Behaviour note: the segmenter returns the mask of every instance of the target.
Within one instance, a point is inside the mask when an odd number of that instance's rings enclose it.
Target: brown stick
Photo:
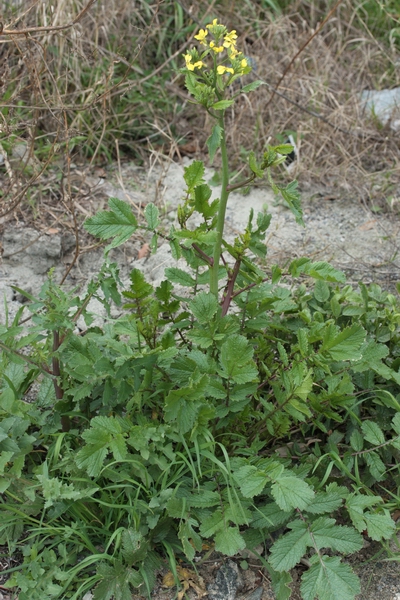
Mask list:
[[[81,20],[84,15],[89,9],[97,0],[89,0],[87,4],[80,12],[71,23],[64,25],[56,26],[36,27],[32,27],[21,29],[4,29],[4,25],[0,23],[0,34],[5,35],[16,35],[34,33],[39,32],[43,32],[58,31],[67,29],[72,27]]]

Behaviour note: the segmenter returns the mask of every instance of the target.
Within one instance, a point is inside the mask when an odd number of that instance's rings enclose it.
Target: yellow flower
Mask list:
[[[188,70],[193,71],[194,69],[194,65],[192,64],[191,63],[192,58],[190,54],[185,54],[184,57],[186,65],[186,67]]]
[[[207,24],[206,27],[207,29],[211,29],[210,28],[218,25],[218,19],[214,19],[212,23],[213,24]]]
[[[203,29],[200,29],[199,33],[193,37],[198,40],[199,40],[201,44],[206,46],[207,44],[206,40],[205,39],[209,32]]]
[[[228,51],[229,56],[232,60],[233,59],[239,54],[239,51],[233,46],[231,46]]]
[[[248,66],[248,64],[246,59],[242,59],[240,63],[240,65],[243,69],[244,68]]]
[[[229,67],[226,67],[222,65],[219,65],[217,68],[217,72],[220,76],[221,75],[227,72],[233,74],[234,74],[234,69]]]
[[[224,41],[223,46],[226,48],[230,48],[235,46],[236,44],[237,37],[236,30],[232,30],[231,32],[227,33],[224,37]]]
[[[192,63],[192,57],[190,53],[186,53],[188,54],[183,55],[185,60],[187,70],[194,71],[195,68],[200,68],[206,65],[205,64],[204,62],[200,60],[195,62],[196,63]]]
[[[215,53],[219,53],[223,51],[224,49],[224,47],[222,46],[216,46],[214,42],[210,42],[210,47]]]

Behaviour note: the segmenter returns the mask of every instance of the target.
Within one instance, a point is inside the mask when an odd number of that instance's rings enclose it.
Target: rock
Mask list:
[[[218,571],[216,575],[215,581],[207,586],[208,596],[209,600],[235,600],[240,583],[240,577],[237,565],[229,559]]]
[[[361,99],[364,108],[372,112],[384,126],[389,122],[391,130],[400,131],[400,86],[391,90],[385,89],[386,90],[376,91],[366,90],[361,93]]]

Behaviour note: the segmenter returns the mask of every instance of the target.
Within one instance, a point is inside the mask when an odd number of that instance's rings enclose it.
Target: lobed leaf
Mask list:
[[[305,572],[302,578],[301,591],[303,600],[315,600],[316,597],[320,600],[354,600],[356,595],[360,594],[360,583],[358,578],[353,572],[348,564],[341,563],[339,557],[333,557],[323,556],[317,563],[315,558],[314,563],[309,570]]]

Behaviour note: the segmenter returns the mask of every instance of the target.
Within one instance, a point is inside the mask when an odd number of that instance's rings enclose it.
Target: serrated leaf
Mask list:
[[[213,514],[203,520],[200,527],[200,533],[202,537],[208,538],[214,535],[216,532],[225,527],[225,522],[221,510],[216,510]]]
[[[253,518],[250,526],[256,530],[265,529],[273,531],[277,529],[288,521],[291,515],[291,514],[280,509],[274,501],[263,506],[258,507],[253,514]]]
[[[307,483],[295,476],[282,476],[272,485],[271,492],[275,501],[282,510],[289,511],[293,508],[298,508],[303,511],[310,504],[314,497],[314,492]]]
[[[318,261],[313,263],[310,262],[306,264],[304,269],[304,273],[318,280],[321,280],[331,282],[345,283],[346,279],[345,274],[341,271],[336,269],[331,265],[324,261]]]
[[[218,309],[218,301],[213,294],[204,292],[199,292],[193,300],[189,302],[190,308],[194,316],[200,324],[209,323],[212,319],[216,313]]]
[[[315,598],[322,600],[353,600],[360,592],[360,583],[358,578],[353,572],[348,564],[341,563],[339,557],[334,557],[322,556],[320,561],[312,565],[310,569],[304,573],[302,578],[301,591],[304,600],[315,600]]]
[[[266,83],[260,80],[256,80],[248,84],[242,88],[241,89],[241,93],[247,93],[253,91],[262,85],[266,85],[264,84]]]
[[[358,429],[355,429],[352,433],[350,437],[350,443],[352,448],[357,452],[363,451],[362,450],[364,446],[364,439],[361,433]]]
[[[335,519],[326,517],[320,517],[312,523],[311,528],[312,535],[314,540],[317,545],[318,549],[328,548],[341,553],[347,554],[356,552],[362,548],[363,544],[362,536],[351,527],[336,525]]]
[[[396,525],[389,513],[385,509],[384,514],[364,513],[364,517],[368,534],[368,535],[372,540],[379,541],[386,539],[388,540],[392,538],[396,530]]]
[[[219,373],[223,378],[231,379],[237,383],[246,383],[254,380],[257,376],[258,372],[252,360],[253,354],[253,349],[247,339],[243,336],[235,334],[229,337],[221,346],[220,361],[222,368]]]
[[[195,187],[205,182],[203,179],[205,170],[204,165],[202,161],[193,161],[193,163],[184,169],[184,179],[188,187],[189,194],[193,191]]]
[[[98,475],[103,467],[105,459],[108,453],[108,447],[102,442],[88,445],[81,449],[76,456],[75,461],[78,468],[85,469],[89,476],[93,476],[94,477]]]
[[[245,541],[241,535],[238,528],[231,527],[227,527],[220,531],[215,535],[215,551],[220,552],[227,556],[233,556],[246,547]]]
[[[137,228],[137,221],[129,204],[116,198],[110,198],[109,203],[110,210],[100,212],[86,220],[84,224],[85,229],[93,235],[102,239],[107,239],[114,237],[113,241],[107,248],[116,247],[130,238]]]
[[[165,269],[165,274],[169,281],[173,282],[186,287],[191,287],[195,285],[195,281],[191,275],[185,271],[176,267],[172,267]]]
[[[116,560],[112,566],[100,562],[97,572],[101,576],[102,580],[95,588],[93,596],[93,600],[109,600],[113,597],[113,600],[131,600],[132,596],[130,589],[130,585],[137,586],[142,582],[141,576],[136,572],[122,564],[122,562]]]
[[[306,509],[308,513],[319,514],[330,513],[338,509],[342,505],[343,499],[348,493],[347,488],[336,486],[338,484],[334,483],[327,487],[327,491],[321,492],[317,492],[313,500]]]
[[[385,438],[383,433],[379,426],[373,421],[363,421],[361,425],[362,430],[364,435],[364,438],[373,445],[377,446],[385,442]]]
[[[392,420],[392,424],[394,429],[398,436],[399,434],[400,436],[400,414],[398,411],[393,418]]]
[[[325,334],[321,351],[328,353],[331,358],[336,361],[351,360],[357,360],[362,356],[360,351],[365,339],[365,330],[359,325],[355,323],[351,326],[344,329],[339,333],[332,327],[328,327]]]
[[[355,528],[360,532],[364,531],[366,528],[366,523],[364,515],[364,511],[365,509],[378,503],[381,500],[375,496],[367,496],[360,494],[352,493],[347,497],[346,502],[346,507],[349,513],[352,522]]]
[[[387,470],[385,465],[382,461],[378,453],[374,451],[372,451],[365,454],[365,459],[370,471],[371,475],[378,481],[384,480],[387,476]]]
[[[152,203],[148,203],[150,204],[147,204],[144,211],[144,215],[146,219],[149,228],[153,230],[158,226],[159,222],[159,213],[158,208]]]
[[[301,521],[294,521],[286,526],[293,530],[286,534],[281,538],[275,542],[271,548],[269,562],[274,570],[279,572],[288,571],[294,567],[306,553],[308,546],[312,545],[312,540],[308,531],[307,524]]]
[[[330,293],[330,289],[328,285],[327,285],[325,281],[318,279],[317,280],[314,287],[314,296],[318,302],[325,302],[329,299]]]
[[[292,591],[289,585],[292,581],[292,578],[289,573],[285,572],[280,573],[271,569],[268,570],[270,576],[273,589],[275,593],[276,600],[289,600],[292,593]]]
[[[251,498],[255,496],[260,494],[263,490],[268,481],[270,481],[270,478],[266,476],[265,472],[259,470],[254,466],[248,465],[240,469],[241,480],[240,489],[242,493],[245,498]],[[245,474],[245,477],[242,476]]]
[[[220,493],[204,489],[203,489],[198,493],[192,492],[188,499],[189,506],[197,508],[204,508],[216,506],[220,503]]]
[[[208,149],[209,153],[210,163],[212,164],[214,157],[216,152],[220,146],[220,142],[222,137],[222,128],[217,123],[213,128],[211,134],[206,142]]]

